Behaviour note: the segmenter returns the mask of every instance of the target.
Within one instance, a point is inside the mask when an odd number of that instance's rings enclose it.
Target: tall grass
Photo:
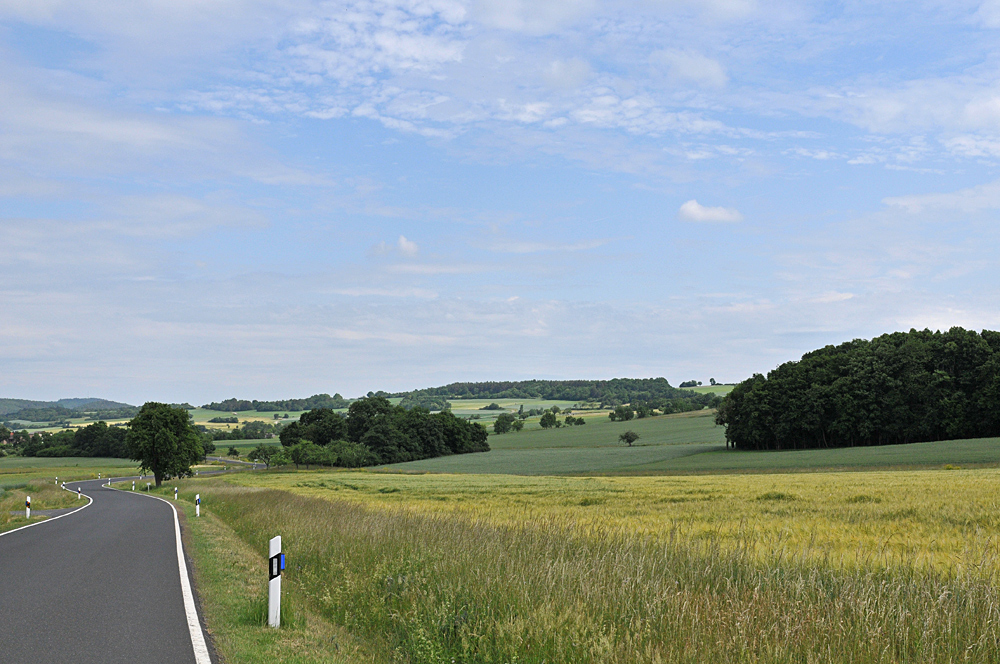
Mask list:
[[[780,537],[766,543],[771,555],[760,557],[761,537],[749,528],[723,549],[715,542],[671,534],[640,536],[609,530],[586,532],[566,518],[507,525],[478,521],[459,514],[432,514],[296,495],[283,491],[198,484],[204,502],[245,540],[263,549],[268,538],[281,533],[289,564],[286,581],[302,601],[355,634],[386,642],[398,660],[415,664],[467,663],[804,662],[919,662],[1000,661],[1000,599],[995,546],[967,553],[970,563],[939,572],[890,560],[869,565],[847,565],[784,549]]]

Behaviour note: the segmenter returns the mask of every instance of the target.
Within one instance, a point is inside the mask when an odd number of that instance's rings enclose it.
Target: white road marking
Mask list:
[[[187,622],[196,663],[201,664],[211,664],[211,660],[198,615],[187,571],[187,567],[184,555],[177,511],[171,502],[162,498],[148,494],[138,494],[159,500],[170,506],[173,511],[173,515],[176,546],[182,593]],[[114,490],[121,491],[120,489],[108,486]],[[122,493],[133,494],[130,491],[126,492]]]

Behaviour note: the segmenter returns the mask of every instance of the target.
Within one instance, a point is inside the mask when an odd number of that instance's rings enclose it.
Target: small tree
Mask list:
[[[631,447],[641,436],[634,431],[628,430],[623,433],[619,435],[619,442],[623,443]]]
[[[273,457],[279,452],[278,448],[272,445],[266,445],[262,443],[257,445],[248,455],[248,459],[254,462],[264,463],[265,467],[269,468],[272,462]]]
[[[228,456],[235,458],[238,458],[240,455],[239,449],[234,446],[230,446],[228,450]]]
[[[156,486],[161,486],[163,479],[191,475],[191,465],[203,456],[203,451],[198,430],[192,425],[187,410],[156,402],[147,402],[129,423],[125,441],[125,446],[131,459],[140,462],[140,472],[153,474]]]
[[[504,434],[511,431],[513,423],[516,421],[514,416],[509,413],[503,413],[497,417],[494,423],[494,433],[499,434]]]
[[[551,428],[556,426],[557,420],[555,414],[550,411],[543,414],[541,418],[540,423],[541,427],[546,429]]]
[[[524,421],[520,419],[513,422],[511,426],[513,431],[519,431],[523,430],[524,426]]]

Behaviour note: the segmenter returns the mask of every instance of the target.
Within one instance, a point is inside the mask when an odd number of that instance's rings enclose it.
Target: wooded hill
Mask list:
[[[599,403],[605,406],[614,406],[626,403],[655,403],[667,400],[686,400],[703,405],[709,405],[713,400],[713,395],[699,394],[692,391],[672,387],[664,377],[639,379],[621,378],[606,380],[571,380],[561,381],[539,380],[487,382],[456,382],[444,386],[394,394],[390,396],[415,398],[422,396],[449,399],[535,399],[569,401],[581,403]]]
[[[126,409],[136,409],[128,404],[97,398],[69,398],[56,401],[40,401],[17,399],[0,398],[0,415],[7,419],[18,419],[28,421],[49,421],[45,419],[36,420],[26,416],[34,411],[50,409],[62,409],[72,416],[78,416],[81,412],[110,411]]]
[[[765,376],[757,374],[739,384],[723,399],[716,416],[717,423],[726,427],[727,442],[738,449],[759,450],[881,445],[1000,436],[1000,331],[974,332],[955,327],[946,332],[916,331],[883,335],[871,340],[857,340],[807,353],[799,361],[782,364]]]
[[[201,407],[205,409],[226,412],[257,411],[262,412],[289,411],[302,411],[323,408],[339,409],[348,407],[350,401],[337,394],[331,396],[327,394],[318,394],[307,398],[272,401],[244,400],[233,398],[207,404]]]

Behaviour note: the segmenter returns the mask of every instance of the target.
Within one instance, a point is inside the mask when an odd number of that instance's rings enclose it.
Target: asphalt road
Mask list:
[[[71,664],[157,662],[176,664],[203,664],[195,656],[179,570],[173,510],[169,504],[151,497],[101,487],[106,480],[66,483],[75,491],[78,484],[94,502],[79,512],[0,536],[0,664],[67,662]],[[192,629],[204,631],[200,622]]]

